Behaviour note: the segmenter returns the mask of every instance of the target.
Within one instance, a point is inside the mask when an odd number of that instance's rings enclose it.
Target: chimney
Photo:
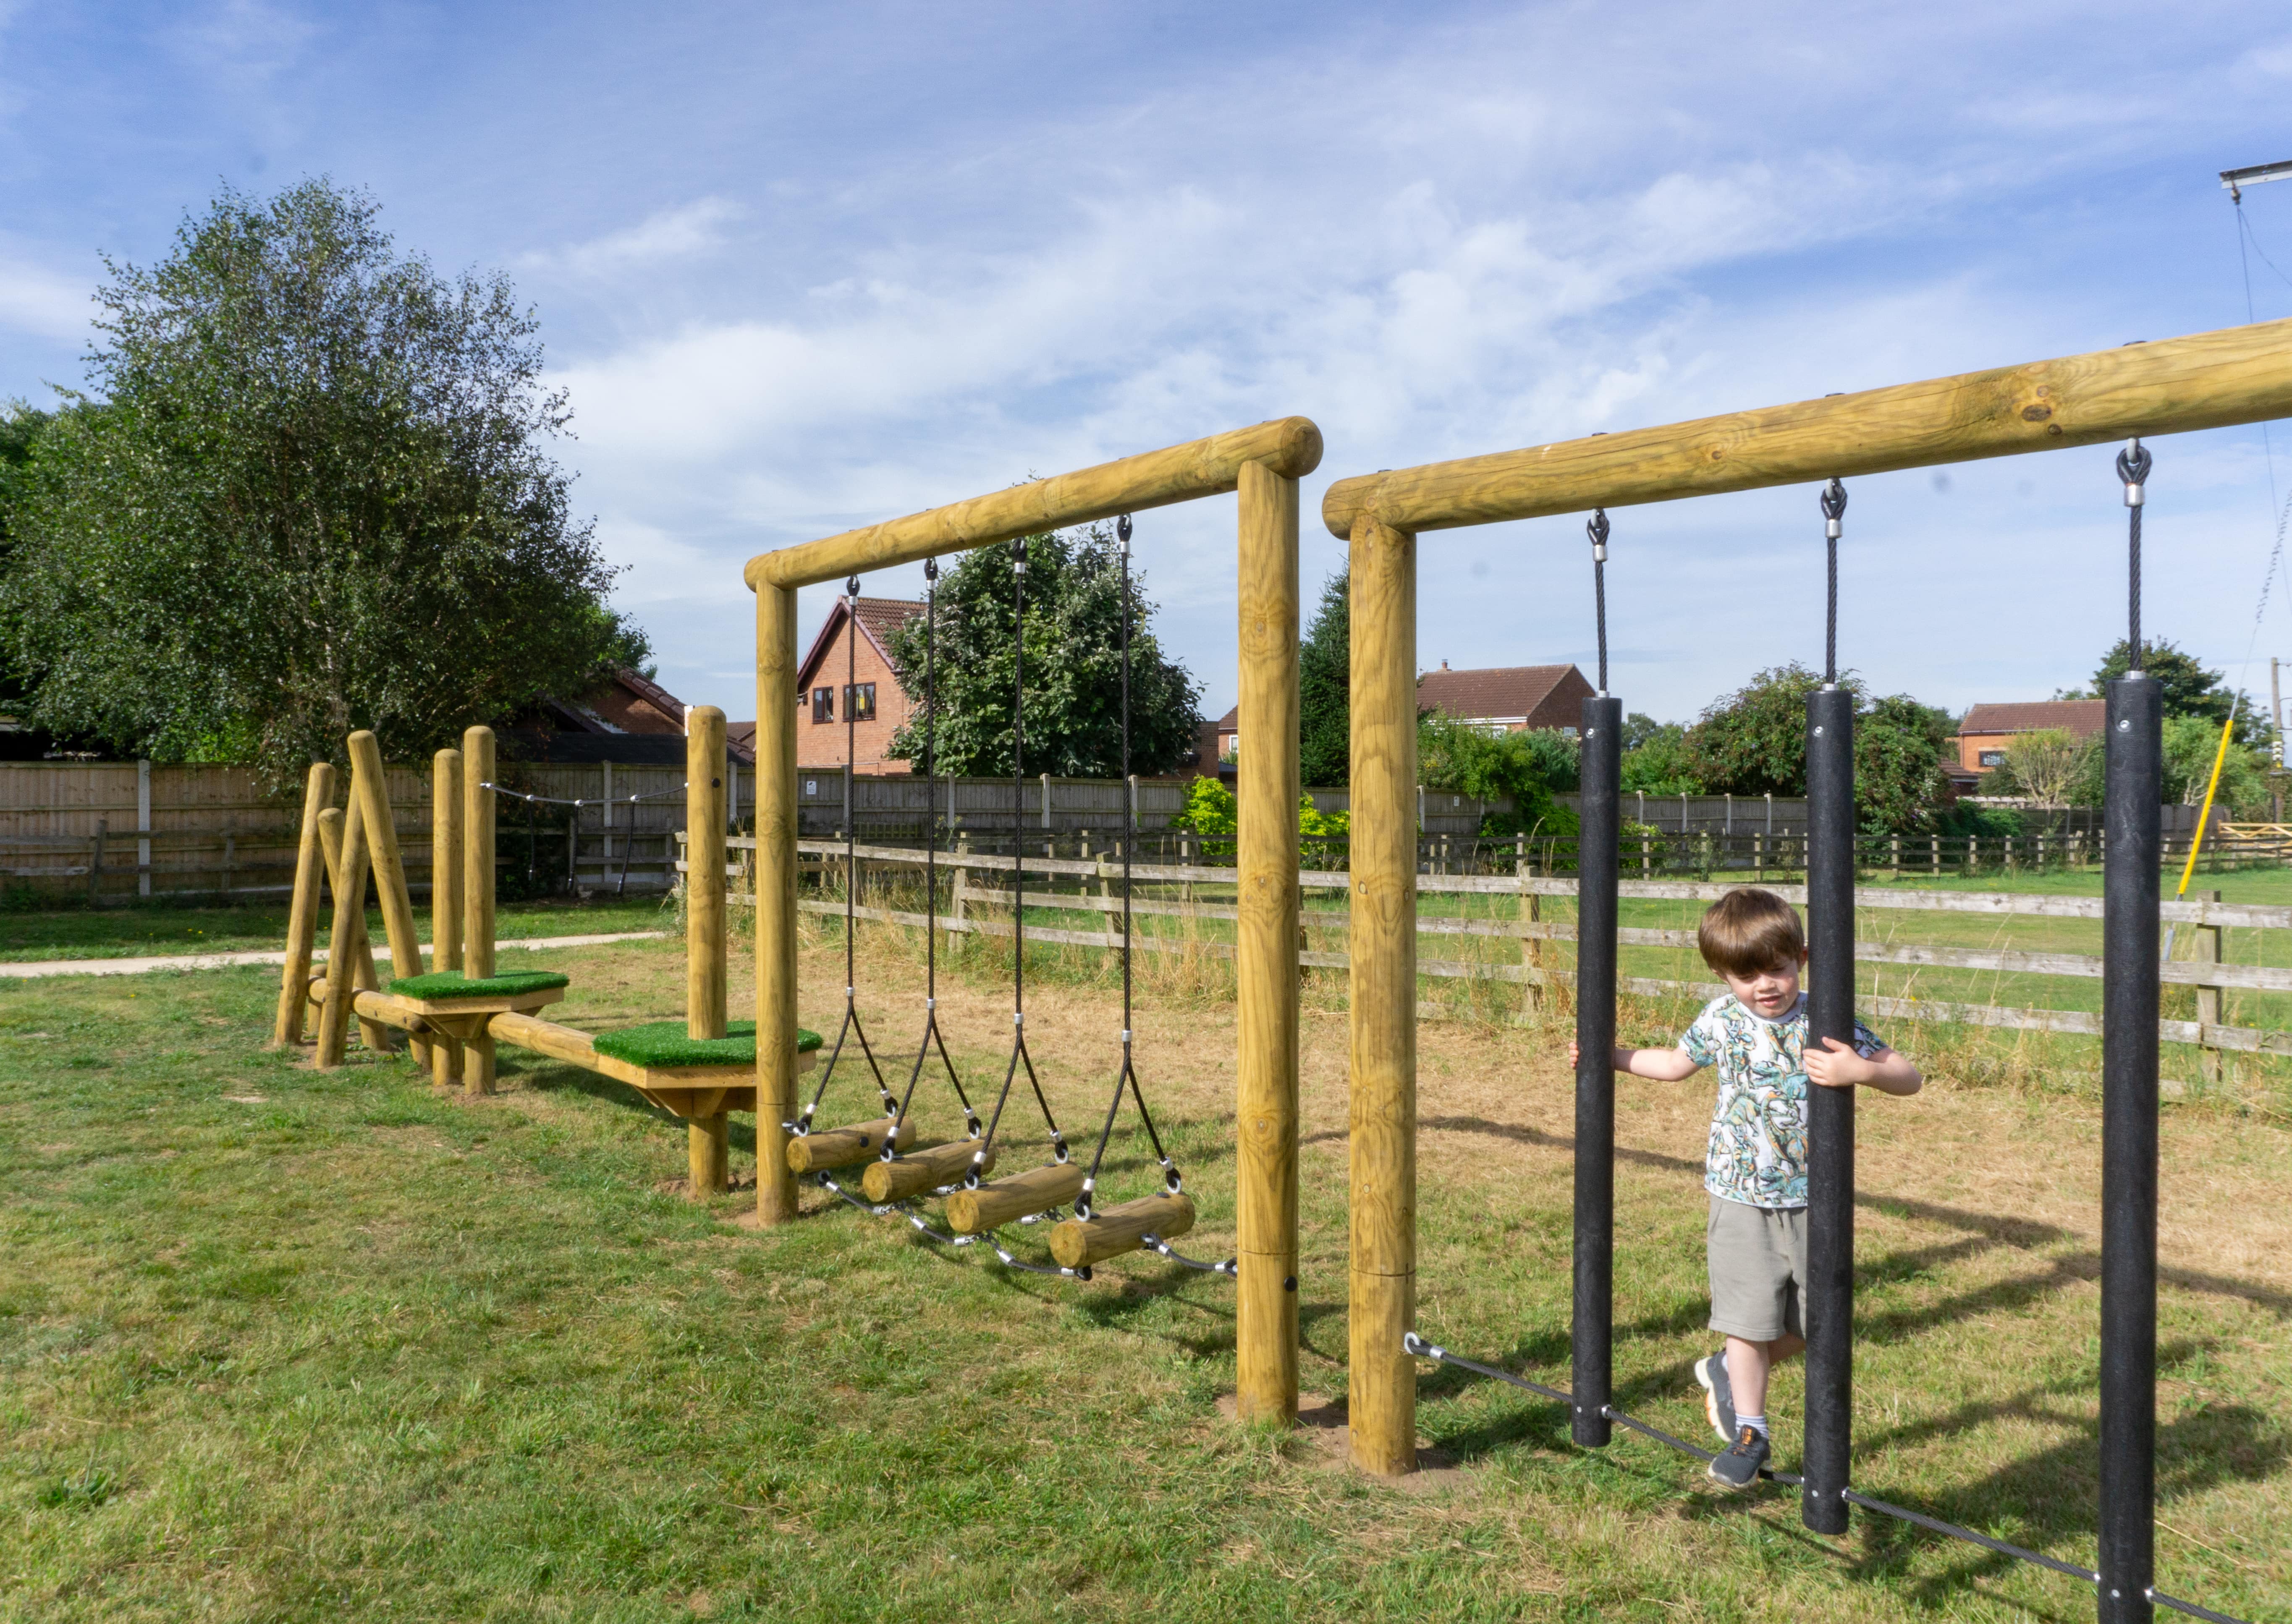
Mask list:
[[[1444,658],[1441,663],[1440,670],[1445,672],[1450,670],[1449,662]]]

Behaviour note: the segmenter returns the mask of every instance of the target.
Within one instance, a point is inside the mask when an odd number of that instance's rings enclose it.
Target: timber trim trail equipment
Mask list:
[[[1352,545],[1352,854],[1351,1435],[1355,1464],[1385,1475],[1415,1470],[1415,1356],[1457,1360],[1415,1335],[1414,751],[1416,546],[1421,532],[1803,482],[1824,482],[1826,538],[1834,554],[1849,476],[2263,421],[2292,414],[2292,322],[2276,322],[1336,481],[1323,499],[1324,523]],[[2135,439],[2118,470],[2128,511],[2128,618],[2134,668],[2109,689],[2103,1080],[2100,1568],[2086,1571],[1858,1492],[1847,1485],[1852,1318],[1851,1118],[1811,1114],[1809,1332],[1828,1345],[1810,1354],[1804,1521],[1816,1530],[1843,1529],[1848,1506],[1903,1520],[2094,1582],[2102,1624],[2147,1624],[2158,1608],[2221,1619],[2153,1587],[2159,712],[2156,686],[2140,668],[2138,549],[2148,456]],[[1836,681],[1835,627],[1826,631],[1828,684],[1810,699],[1811,1039],[1852,1029],[1852,695]],[[1484,1366],[1471,1367],[1570,1403],[1583,1439],[1586,1412],[1672,1443],[1643,1423]],[[1584,930],[1578,973],[1613,951],[1612,933]],[[1578,1256],[1578,1305],[1588,1283]]]
[[[757,597],[758,1097],[789,1102],[771,1123],[792,1118],[795,1053],[796,590],[802,586],[1227,492],[1239,492],[1238,584],[1240,726],[1261,742],[1239,767],[1237,1114],[1237,1410],[1246,1419],[1294,1419],[1296,1411],[1296,1127],[1298,995],[1295,938],[1297,902],[1297,480],[1320,465],[1321,434],[1309,419],[1290,416],[1070,472],[751,559],[744,575]],[[794,1188],[759,1184],[759,1218],[771,1225],[795,1218]]]

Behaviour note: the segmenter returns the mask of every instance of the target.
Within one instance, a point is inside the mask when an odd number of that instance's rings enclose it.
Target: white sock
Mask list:
[[[1754,1428],[1763,1437],[1771,1437],[1767,1419],[1763,1415],[1745,1414],[1739,1412],[1737,1418],[1739,1427],[1747,1426]]]

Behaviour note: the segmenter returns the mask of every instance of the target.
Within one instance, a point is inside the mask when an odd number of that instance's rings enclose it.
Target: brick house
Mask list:
[[[2104,729],[2107,702],[2098,699],[1973,704],[1960,724],[1957,742],[1958,772],[1953,776],[1986,774],[2004,763],[2006,748],[2014,736],[2040,730],[2059,729],[2081,739],[2096,736]]]
[[[908,774],[909,762],[885,754],[893,736],[909,717],[910,703],[892,666],[886,646],[892,631],[924,613],[923,602],[860,597],[855,616],[840,596],[800,665],[797,684],[797,761],[806,768],[841,768],[845,762],[848,737],[854,749],[854,771],[865,774]]]
[[[1453,671],[1444,660],[1438,670],[1419,674],[1416,702],[1420,712],[1437,712],[1456,720],[1480,724],[1495,732],[1555,728],[1573,735],[1579,724],[1582,700],[1594,696],[1595,690],[1573,663]]]
[[[504,751],[514,759],[556,764],[604,762],[683,766],[685,760],[685,703],[658,683],[626,668],[618,668],[606,682],[574,701],[548,697],[501,728]],[[749,736],[730,741],[732,757],[743,762],[753,761],[752,725]]]

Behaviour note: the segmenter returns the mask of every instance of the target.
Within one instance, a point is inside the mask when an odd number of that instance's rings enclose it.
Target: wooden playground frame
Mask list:
[[[798,588],[1069,526],[1237,491],[1240,729],[1256,743],[1243,757],[1238,780],[1239,904],[1237,1094],[1237,1405],[1244,1418],[1294,1419],[1297,1406],[1297,1170],[1298,990],[1294,955],[1298,892],[1298,480],[1319,466],[1322,437],[1310,419],[1292,416],[1182,444],[754,557],[744,574],[757,599],[756,896],[758,1218],[770,1225],[794,1218],[797,1198],[781,1123],[795,1116],[797,797],[795,750],[796,600]]]
[[[1349,1425],[1354,1464],[1384,1476],[1416,1471],[1416,602],[1419,533],[2248,423],[2292,413],[2292,322],[2277,322],[1344,479],[1325,493],[1323,522],[1351,547],[1352,883]],[[2138,680],[2111,684],[2110,715],[2128,750],[2110,763],[2110,1008],[2104,1089],[2100,1608],[2104,1620],[2146,1620],[2160,1600],[2149,1581],[2153,1467],[2157,1100],[2156,687]],[[1607,1368],[1613,1078],[1588,1042],[1578,1082],[1574,1437],[1592,1445],[1608,1441]],[[1835,1312],[1818,1255],[1809,1316],[1831,1315],[1834,1370],[1810,1368],[1805,1522],[1821,1532],[1844,1532],[1847,1500],[1907,1516],[1845,1488],[1851,1333],[1852,1114],[1841,1148],[1813,1129],[1812,1202],[1843,1201],[1844,1241],[1814,1236],[1842,1264]],[[1851,702],[1828,689],[1816,695],[1835,720],[1827,798],[1838,824],[1823,856],[1838,896],[1811,907],[1817,1021],[1852,987]],[[1586,701],[1586,719],[1620,721],[1619,700]],[[1827,1389],[1837,1412],[1816,1438],[1818,1388]],[[1604,909],[1606,972],[1612,988],[1613,906]],[[1816,1475],[1835,1470],[1839,1480],[1817,1507]],[[2119,469],[2136,521],[2139,475]],[[1601,741],[1610,781],[1616,747]],[[1817,1103],[1851,1113],[1851,1097]],[[1588,913],[1581,949],[1594,948]]]

